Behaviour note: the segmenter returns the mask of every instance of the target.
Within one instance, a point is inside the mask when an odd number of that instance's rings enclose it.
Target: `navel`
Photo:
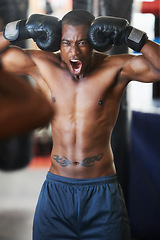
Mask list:
[[[79,165],[80,163],[81,162],[76,162],[78,161],[72,163],[75,165]]]

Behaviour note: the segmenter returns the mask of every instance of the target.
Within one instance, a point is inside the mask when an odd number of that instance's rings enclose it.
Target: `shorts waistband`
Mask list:
[[[49,172],[48,172],[46,177],[46,181],[56,182],[69,185],[98,185],[114,183],[118,183],[118,179],[117,174],[113,174],[113,175],[99,177],[91,178],[80,179],[74,178],[70,178],[57,175],[53,174]]]

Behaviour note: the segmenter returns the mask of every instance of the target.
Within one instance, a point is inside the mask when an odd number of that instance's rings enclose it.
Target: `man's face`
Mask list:
[[[91,61],[92,55],[92,49],[88,42],[88,27],[84,25],[74,26],[66,24],[64,24],[62,29],[61,50],[61,55],[62,59],[66,64],[69,70],[72,74],[76,76],[83,75],[86,71],[88,66]]]

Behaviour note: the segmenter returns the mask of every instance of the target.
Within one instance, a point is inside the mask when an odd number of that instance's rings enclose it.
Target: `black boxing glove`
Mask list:
[[[9,23],[5,26],[3,33],[4,37],[11,42],[16,42],[27,39],[32,38],[36,43],[39,48],[43,50],[50,51],[54,52],[59,50],[60,48],[61,36],[61,21],[56,17],[40,14],[32,14],[27,21],[25,20],[20,20]]]
[[[142,49],[143,46],[146,42],[148,38],[146,33],[131,26],[127,20],[122,18],[103,16],[105,17],[97,17],[92,23],[89,29],[89,39],[92,46],[95,50],[100,51],[105,51],[109,49],[112,45],[119,45],[124,43],[129,47],[138,52]]]

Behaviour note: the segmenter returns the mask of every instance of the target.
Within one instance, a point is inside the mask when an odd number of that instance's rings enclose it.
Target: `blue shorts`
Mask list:
[[[76,179],[63,177],[52,174],[48,172],[46,179],[42,187],[35,213],[33,225],[33,240],[111,240],[130,240],[130,229],[128,217],[122,191],[117,179],[117,175],[85,179]]]

